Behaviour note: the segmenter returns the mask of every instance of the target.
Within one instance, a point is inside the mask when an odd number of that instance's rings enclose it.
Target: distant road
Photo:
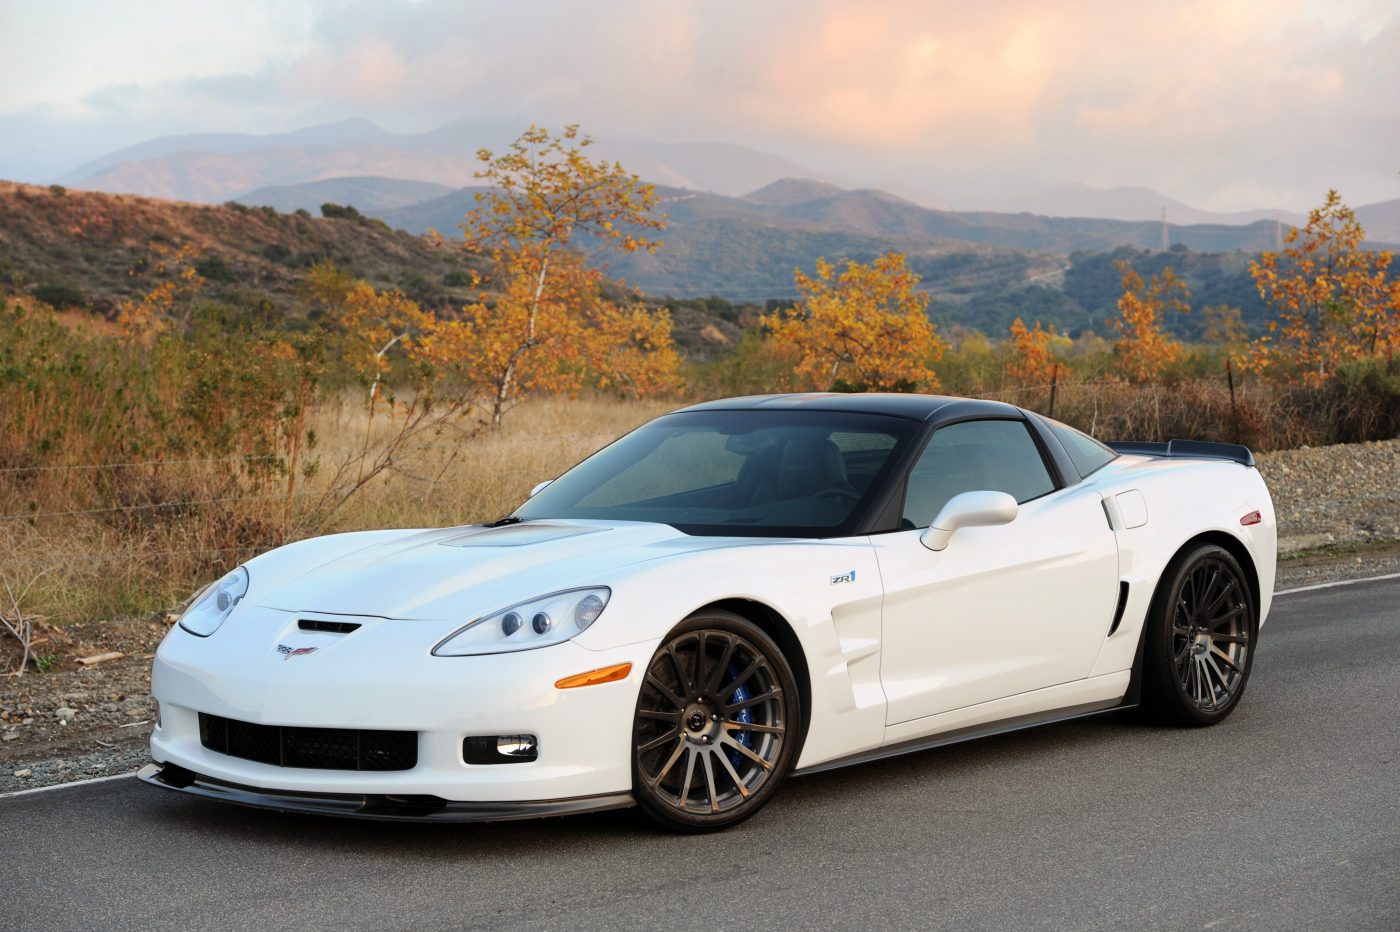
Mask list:
[[[1249,693],[1233,717],[1213,730],[1151,729],[1104,716],[794,780],[762,814],[733,831],[701,838],[656,834],[628,812],[534,822],[471,826],[381,824],[276,815],[189,799],[126,779],[0,800],[0,928],[291,929],[659,927],[752,930],[800,928],[1400,929],[1400,579],[1283,595],[1262,635]]]

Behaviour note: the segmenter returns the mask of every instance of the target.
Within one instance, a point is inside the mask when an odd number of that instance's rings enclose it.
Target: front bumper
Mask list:
[[[632,786],[630,740],[638,690],[656,644],[649,642],[592,652],[572,641],[533,651],[477,657],[431,657],[428,652],[437,639],[419,623],[360,618],[361,628],[345,635],[298,630],[298,620],[312,616],[258,608],[241,612],[207,639],[174,629],[161,645],[153,666],[152,691],[159,704],[159,723],[150,740],[154,762],[176,767],[170,780],[148,782],[204,796],[272,808],[358,816],[406,809],[384,800],[417,799],[433,812],[463,812],[470,818],[512,818],[547,813],[561,804],[575,812],[573,800],[605,800],[583,808],[626,806]],[[260,725],[312,728],[416,731],[418,760],[410,769],[386,771],[280,766],[221,753],[202,745],[199,713]],[[467,736],[535,735],[539,753],[535,761],[483,765],[464,762],[462,743]],[[553,684],[561,678],[623,662],[633,663],[628,679],[560,691]],[[316,652],[290,657],[276,651],[279,644],[317,647]]]
[[[191,772],[177,765],[152,763],[138,771],[138,778],[151,785],[192,795],[251,807],[283,812],[360,818],[385,821],[421,822],[426,821],[471,822],[505,821],[577,814],[630,807],[636,803],[630,793],[606,794],[565,799],[504,802],[470,802],[446,800],[435,796],[400,796],[369,794],[321,794],[266,790],[234,784]]]

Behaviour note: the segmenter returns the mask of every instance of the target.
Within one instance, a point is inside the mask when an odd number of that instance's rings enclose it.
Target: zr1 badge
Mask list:
[[[856,580],[856,570],[851,570],[843,574],[830,576],[830,585],[852,583]]]

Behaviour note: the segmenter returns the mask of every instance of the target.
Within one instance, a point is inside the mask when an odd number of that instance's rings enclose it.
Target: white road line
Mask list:
[[[91,778],[15,791],[0,793],[0,799],[23,796],[83,785],[105,782],[129,778],[135,776],[135,771],[122,774]]]
[[[1377,576],[1315,584],[1276,591],[1273,596],[1279,596],[1370,582],[1400,578],[1400,573],[1392,573]]]

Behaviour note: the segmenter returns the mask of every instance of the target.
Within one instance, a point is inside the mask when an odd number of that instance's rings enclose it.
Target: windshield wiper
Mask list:
[[[485,524],[484,526],[488,528],[496,528],[523,522],[524,518],[514,515],[510,515]]]

